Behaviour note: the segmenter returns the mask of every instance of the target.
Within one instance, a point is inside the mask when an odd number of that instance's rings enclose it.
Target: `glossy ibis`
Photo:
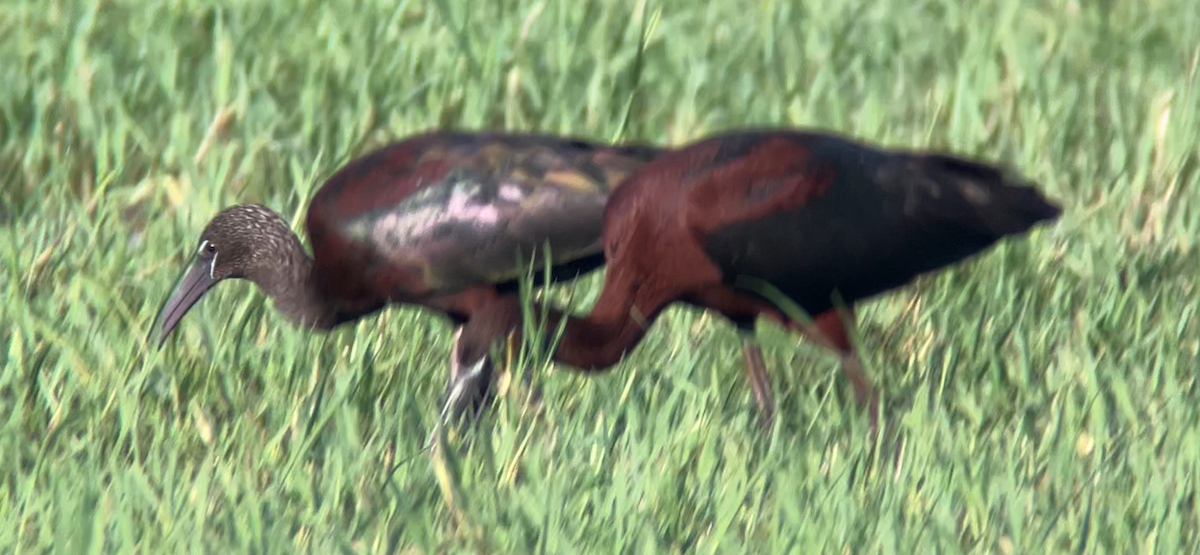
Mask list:
[[[859,405],[868,404],[872,426],[877,419],[877,395],[863,372],[846,328],[853,323],[853,304],[905,284],[917,277],[977,254],[1005,236],[1024,233],[1038,223],[1055,220],[1062,211],[1017,175],[994,165],[945,154],[879,149],[825,133],[778,130],[754,130],[720,135],[667,152],[632,173],[613,193],[603,215],[603,237],[608,269],[602,292],[588,317],[569,316],[553,359],[588,372],[604,371],[635,347],[660,312],[675,301],[718,311],[743,331],[745,366],[765,424],[773,423],[772,389],[752,334],[756,318],[767,317],[840,353]],[[457,356],[480,375],[493,341],[520,330],[521,313],[518,295],[509,295],[479,311],[461,333]],[[807,324],[791,319],[761,291],[742,285],[756,280],[768,283],[814,318]],[[551,310],[547,328],[557,330],[564,314]],[[835,309],[838,297],[846,310]]]
[[[518,252],[540,264],[543,246],[549,242],[553,259],[552,280],[570,279],[603,265],[601,218],[611,188],[636,168],[662,151],[643,145],[607,146],[580,140],[530,134],[504,134],[438,131],[407,138],[352,161],[329,178],[312,199],[305,224],[314,256],[310,257],[286,222],[272,210],[257,204],[236,205],[220,211],[200,234],[196,256],[161,309],[158,345],[162,345],[191,307],[216,283],[227,278],[249,279],[274,301],[277,310],[299,326],[325,330],[378,311],[390,302],[420,305],[448,315],[458,330],[477,311],[505,293],[514,291],[520,270]],[[458,372],[451,359],[451,381]]]

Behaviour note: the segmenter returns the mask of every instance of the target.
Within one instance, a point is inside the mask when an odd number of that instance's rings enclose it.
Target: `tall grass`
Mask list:
[[[1182,553],[1200,550],[1200,396],[1195,377],[1200,366],[1200,171],[1200,12],[1187,0],[1014,0],[1010,2],[713,0],[559,1],[7,0],[0,4],[0,455],[0,552],[633,553]],[[324,337],[288,327],[245,282],[224,283],[189,316],[168,348],[154,352],[145,341],[155,314],[208,217],[234,202],[264,202],[300,224],[310,194],[339,163],[391,139],[432,127],[527,130],[675,145],[724,129],[757,125],[825,128],[891,146],[940,148],[1013,163],[1068,209],[1061,222],[861,308],[863,357],[886,396],[891,441],[872,441],[831,356],[768,325],[760,328],[778,397],[779,427],[762,438],[733,328],[712,316],[679,307],[613,373],[589,379],[538,366],[544,409],[536,416],[506,398],[489,413],[468,450],[397,464],[420,447],[436,417],[449,345],[449,324],[417,308],[396,308]],[[598,291],[600,274],[551,290],[553,301],[585,311]]]

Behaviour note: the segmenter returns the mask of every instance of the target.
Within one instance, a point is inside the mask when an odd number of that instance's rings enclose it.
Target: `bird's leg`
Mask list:
[[[818,315],[810,325],[804,327],[801,331],[822,346],[838,352],[841,357],[843,372],[850,381],[855,393],[857,404],[868,406],[868,415],[872,429],[876,426],[878,415],[878,396],[872,384],[862,371],[861,363],[857,350],[853,345],[847,329],[855,320],[853,307],[844,310],[845,318],[835,308]]]
[[[450,350],[449,379],[448,385],[452,385],[457,379],[459,375],[461,367],[457,356],[458,346],[462,335],[463,329],[463,325],[456,325],[452,337],[452,342]]]
[[[751,334],[744,334],[742,340],[742,349],[747,375],[754,395],[760,410],[760,422],[764,428],[770,429],[773,425],[775,409],[771,382],[766,372],[762,352],[756,338]]]
[[[755,322],[760,315],[765,315],[782,322],[783,318],[773,307],[758,299],[720,286],[706,289],[698,293],[684,297],[694,299],[702,305],[719,312],[734,323],[742,337],[742,350],[747,377],[760,411],[760,423],[768,430],[773,426],[775,411],[771,381],[766,371],[762,351],[755,335]]]
[[[475,362],[464,367],[459,360],[459,343],[464,326],[457,326],[454,332],[451,349],[449,369],[449,379],[439,414],[437,426],[429,438],[431,443],[439,428],[449,422],[459,422],[468,417],[476,417],[487,401],[492,371],[492,363],[490,355],[484,355]]]
[[[859,406],[867,405],[869,422],[872,430],[876,429],[879,413],[879,399],[878,394],[863,372],[857,349],[842,355],[843,371],[850,380],[855,393]]]
[[[443,414],[454,420],[462,419],[465,415],[477,416],[489,398],[491,377],[493,370],[491,355],[481,358],[467,367],[465,371],[453,381],[447,391]]]
[[[474,418],[480,414],[488,398],[491,373],[492,373],[490,356],[484,356],[466,368],[465,372],[451,383],[447,389],[441,411],[426,444],[427,448],[434,444],[442,428],[449,422],[468,422],[467,417]]]
[[[481,358],[478,364],[473,364],[465,370],[459,359],[459,345],[463,330],[463,325],[456,325],[452,340],[449,367],[449,378],[446,390],[443,395],[443,404],[440,411],[443,416],[450,415],[456,419],[462,417],[469,405],[478,405],[480,400],[475,393],[482,395],[486,389],[486,384],[477,383],[481,378],[485,378],[486,370],[490,370],[490,360],[485,356]]]

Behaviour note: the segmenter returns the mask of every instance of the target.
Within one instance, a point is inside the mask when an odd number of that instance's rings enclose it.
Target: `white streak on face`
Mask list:
[[[215,266],[217,259],[217,253],[214,253],[212,260],[210,264],[210,278],[215,280]],[[207,240],[203,240],[197,252],[197,255],[201,255],[209,244]]]

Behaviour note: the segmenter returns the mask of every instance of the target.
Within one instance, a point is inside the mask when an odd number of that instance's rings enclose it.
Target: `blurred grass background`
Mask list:
[[[1200,551],[1200,389],[1200,291],[1199,11],[1188,0],[1014,0],[1010,2],[758,0],[552,1],[4,0],[0,11],[0,553],[1180,553]],[[762,438],[733,328],[694,310],[672,309],[634,353],[608,376],[589,379],[539,367],[545,410],[537,419],[506,399],[490,413],[469,449],[449,458],[453,504],[447,504],[428,456],[396,466],[418,449],[434,422],[449,346],[449,324],[415,308],[397,308],[325,337],[294,330],[245,281],[223,284],[187,319],[170,347],[155,353],[145,343],[153,317],[209,217],[229,203],[264,202],[300,223],[309,195],[337,165],[389,140],[436,126],[521,130],[676,144],[720,130],[755,125],[820,127],[891,146],[940,148],[1014,163],[1068,209],[1061,222],[861,308],[863,357],[886,396],[897,444],[870,441],[832,356],[769,325],[760,327],[780,405],[778,429]],[[582,312],[592,303],[602,276],[596,275],[553,290],[555,300]]]

